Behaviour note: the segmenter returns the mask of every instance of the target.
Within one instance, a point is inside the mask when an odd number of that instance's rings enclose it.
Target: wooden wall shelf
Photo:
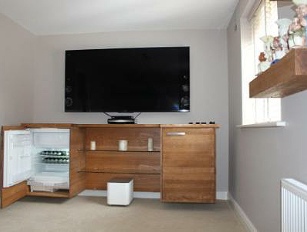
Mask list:
[[[273,65],[267,70],[259,75],[254,80],[250,82],[249,86],[251,98],[280,98],[288,96],[307,89],[307,48],[292,48],[290,52],[277,63]]]

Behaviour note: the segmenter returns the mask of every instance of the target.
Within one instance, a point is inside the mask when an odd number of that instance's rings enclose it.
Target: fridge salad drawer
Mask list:
[[[31,192],[36,191],[54,192],[60,189],[69,189],[69,182],[67,177],[55,176],[33,176],[35,177],[31,177],[27,182],[28,185],[30,185]]]

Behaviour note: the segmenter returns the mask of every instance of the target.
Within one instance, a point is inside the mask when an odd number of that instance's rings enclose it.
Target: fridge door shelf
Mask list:
[[[4,149],[3,172],[3,187],[10,187],[16,184],[20,183],[30,177],[32,169],[31,162],[31,137],[29,131],[19,130],[14,130],[10,131],[4,131]]]

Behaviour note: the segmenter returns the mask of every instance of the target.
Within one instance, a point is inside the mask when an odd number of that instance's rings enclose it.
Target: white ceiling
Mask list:
[[[37,35],[67,34],[76,33],[106,32],[115,31],[133,31],[156,30],[195,29],[225,29],[227,26],[237,4],[238,0],[0,0],[0,12],[28,30]]]

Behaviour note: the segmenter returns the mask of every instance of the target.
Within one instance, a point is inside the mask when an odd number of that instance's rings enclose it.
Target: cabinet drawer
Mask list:
[[[163,130],[162,136],[163,142],[163,151],[174,151],[189,152],[187,151],[194,152],[201,151],[201,152],[205,151],[209,153],[214,152],[215,144],[215,132],[213,128],[177,128],[179,129],[173,128],[167,128]]]

